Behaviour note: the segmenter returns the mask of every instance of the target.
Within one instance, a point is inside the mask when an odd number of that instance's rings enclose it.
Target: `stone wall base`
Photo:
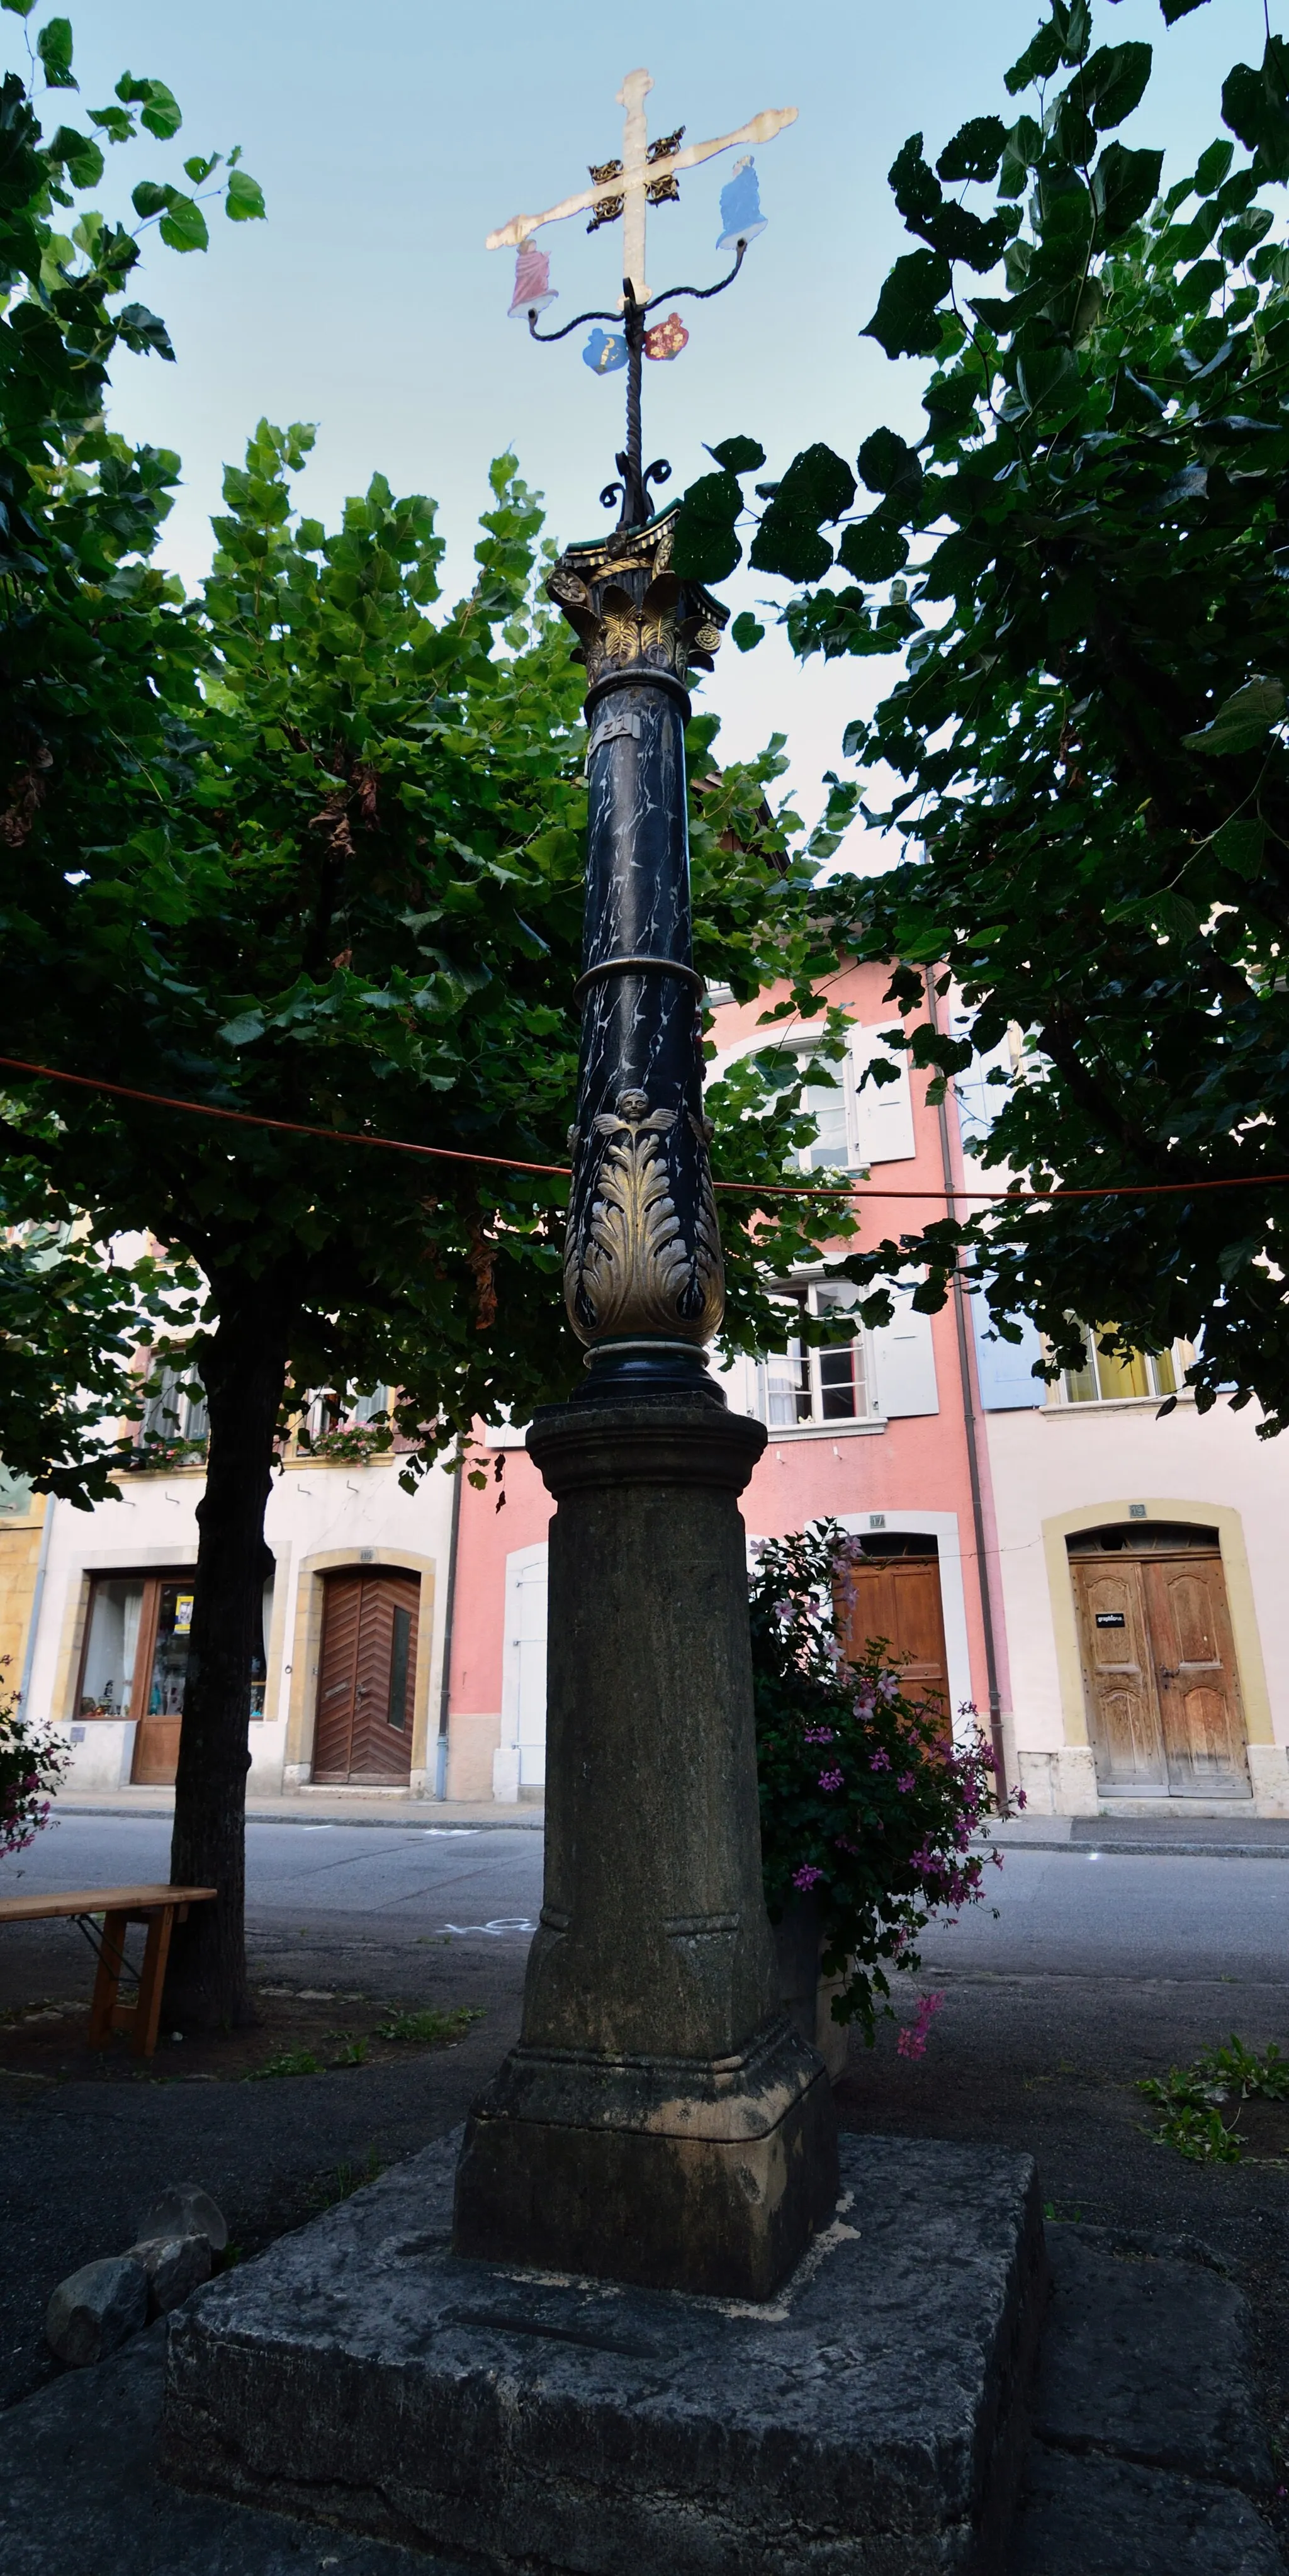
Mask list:
[[[1054,1752],[1021,1750],[1017,1756],[1019,1785],[1024,1792],[1029,1815],[1160,1815],[1192,1813],[1238,1816],[1242,1813],[1270,1817],[1289,1815],[1289,1753],[1283,1745],[1250,1744],[1246,1747],[1252,1799],[1182,1799],[1163,1796],[1151,1800],[1103,1796],[1097,1780],[1095,1760],[1091,1747],[1066,1745]]]

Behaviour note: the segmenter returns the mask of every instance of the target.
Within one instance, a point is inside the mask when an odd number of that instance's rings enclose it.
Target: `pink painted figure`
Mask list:
[[[508,318],[526,319],[530,312],[543,310],[556,300],[557,292],[549,287],[549,255],[538,249],[535,239],[530,237],[518,246],[514,290]]]
[[[690,336],[678,313],[673,312],[661,322],[645,332],[643,342],[644,354],[650,359],[662,361],[674,359],[687,344]]]

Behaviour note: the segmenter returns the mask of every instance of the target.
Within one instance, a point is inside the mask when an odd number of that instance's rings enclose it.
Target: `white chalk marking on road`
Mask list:
[[[460,1925],[449,1922],[442,1927],[446,1932],[457,1935],[482,1933],[496,1937],[508,1932],[527,1933],[535,1929],[534,1923],[526,1918],[501,1918],[482,1924]]]

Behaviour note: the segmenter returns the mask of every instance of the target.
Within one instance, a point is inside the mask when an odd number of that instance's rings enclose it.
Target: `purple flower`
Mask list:
[[[838,1766],[822,1771],[818,1776],[818,1785],[822,1791],[831,1793],[842,1787],[844,1782],[844,1773]]]
[[[821,1727],[803,1729],[803,1741],[808,1744],[824,1744],[833,1742],[835,1731],[830,1728]]]
[[[803,1892],[808,1892],[823,1876],[822,1870],[811,1864],[803,1864],[793,1875],[793,1884]]]
[[[925,2054],[927,2034],[932,2021],[945,2002],[944,1992],[935,1992],[920,1998],[915,2022],[901,2029],[897,2037],[897,2053],[907,2059],[919,2059]]]
[[[897,1790],[902,1794],[909,1794],[915,1788],[915,1775],[911,1772],[906,1772],[898,1776],[896,1784]]]
[[[889,1753],[883,1748],[879,1746],[870,1756],[870,1769],[875,1772],[891,1770],[891,1763]]]

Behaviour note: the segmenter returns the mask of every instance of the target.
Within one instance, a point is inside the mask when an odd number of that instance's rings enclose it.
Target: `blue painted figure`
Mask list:
[[[626,365],[628,353],[625,337],[617,333],[607,334],[597,327],[592,331],[583,353],[584,363],[600,376],[615,371]]]
[[[759,186],[753,159],[748,155],[735,164],[733,175],[721,192],[720,207],[722,231],[717,244],[718,251],[733,246],[741,239],[748,243],[766,228],[766,219],[762,218],[759,201]]]

